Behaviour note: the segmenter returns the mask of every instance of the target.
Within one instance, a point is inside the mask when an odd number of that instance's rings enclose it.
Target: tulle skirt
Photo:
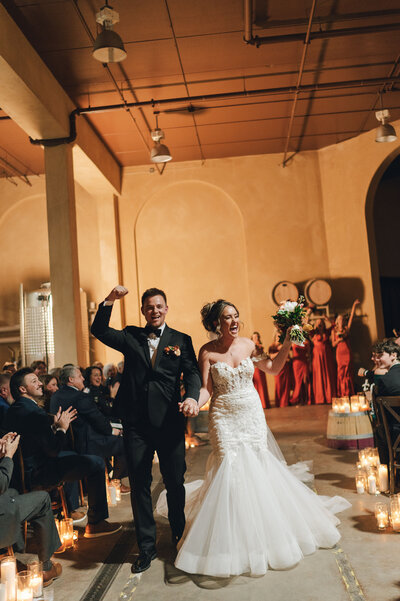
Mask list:
[[[205,480],[187,484],[187,498],[185,510],[187,518],[185,531],[181,541],[175,564],[177,568],[189,573],[224,577],[246,573],[255,576],[264,575],[269,568],[280,570],[293,567],[306,555],[313,553],[316,549],[333,547],[341,537],[337,529],[339,521],[334,514],[351,506],[341,497],[326,498],[317,495],[299,479],[311,480],[307,464],[303,463],[288,468],[286,464],[266,448],[259,448],[246,444],[239,444],[235,450],[225,455],[222,459],[212,452],[208,461]],[[157,512],[165,516],[167,511],[165,494],[162,493],[157,504]]]

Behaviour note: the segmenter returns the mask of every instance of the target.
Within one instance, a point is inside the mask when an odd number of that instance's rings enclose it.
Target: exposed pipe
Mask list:
[[[350,80],[335,82],[327,82],[315,84],[303,84],[299,86],[285,86],[273,88],[268,88],[227,92],[170,98],[153,99],[128,103],[124,103],[109,105],[102,105],[76,109],[77,114],[89,114],[93,112],[105,112],[109,110],[116,110],[149,106],[155,107],[170,104],[181,104],[194,103],[200,101],[206,102],[208,101],[242,97],[262,96],[292,94],[299,90],[299,92],[315,92],[327,90],[336,90],[348,88],[358,88],[381,85],[385,83],[400,83],[400,77],[375,78],[356,80]]]
[[[33,139],[29,136],[29,141],[34,145],[40,145],[46,147],[52,147],[60,145],[65,144],[71,143],[75,141],[77,135],[76,126],[76,115],[80,113],[80,109],[75,109],[69,114],[70,131],[69,136],[60,138],[40,139]]]
[[[313,0],[313,2],[309,17],[309,20],[303,48],[302,56],[300,65],[298,75],[296,86],[296,90],[293,101],[291,111],[289,122],[288,131],[286,139],[283,160],[283,166],[287,165],[286,164],[287,154],[291,137],[295,115],[298,97],[300,93],[300,88],[307,54],[309,43],[310,45],[310,37],[312,24],[315,12],[316,4],[317,0]]]
[[[252,25],[253,14],[252,9],[252,4],[253,0],[244,0],[244,40],[246,44],[258,47],[262,45],[281,43],[286,43],[303,41],[304,37],[303,33],[288,34],[273,36],[253,36]],[[387,23],[385,24],[346,28],[311,32],[310,35],[310,40],[321,39],[326,39],[358,35],[363,35],[375,33],[382,33],[390,31],[395,31],[400,29],[400,23]]]

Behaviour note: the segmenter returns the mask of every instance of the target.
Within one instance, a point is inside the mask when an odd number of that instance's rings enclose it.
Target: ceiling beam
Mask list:
[[[0,106],[32,139],[46,139],[67,137],[70,129],[70,114],[76,107],[37,53],[9,15],[4,6],[0,4]],[[121,190],[122,168],[104,142],[86,119],[79,119],[76,143],[87,157],[95,178],[101,176],[106,186],[119,193]],[[86,181],[78,181],[81,175],[78,162],[74,167],[76,180],[89,190],[88,172],[87,165],[82,173]]]

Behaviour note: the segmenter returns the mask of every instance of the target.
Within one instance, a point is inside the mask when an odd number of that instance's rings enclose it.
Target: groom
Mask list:
[[[167,492],[168,514],[174,543],[178,542],[182,535],[185,524],[184,506],[185,502],[184,475],[186,470],[185,457],[185,416],[195,416],[198,412],[198,400],[201,382],[195,354],[190,336],[167,327],[165,320],[168,310],[166,295],[162,290],[155,288],[148,289],[142,294],[141,311],[146,321],[146,327],[127,326],[122,330],[112,329],[109,324],[113,303],[127,294],[128,290],[122,286],[116,286],[100,305],[91,329],[92,334],[102,342],[124,354],[125,366],[115,403],[117,414],[122,419],[125,447],[131,487],[131,499],[139,551],[139,555],[131,569],[137,573],[146,570],[156,556],[156,528],[153,515],[151,492],[153,452],[158,453],[160,469]],[[181,402],[180,387],[181,374],[183,377],[186,398]]]

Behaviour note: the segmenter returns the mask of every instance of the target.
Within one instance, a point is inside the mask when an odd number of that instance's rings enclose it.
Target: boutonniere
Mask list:
[[[164,349],[164,353],[167,355],[173,355],[177,357],[178,357],[181,355],[181,351],[179,346],[177,345],[173,346],[166,346]]]

